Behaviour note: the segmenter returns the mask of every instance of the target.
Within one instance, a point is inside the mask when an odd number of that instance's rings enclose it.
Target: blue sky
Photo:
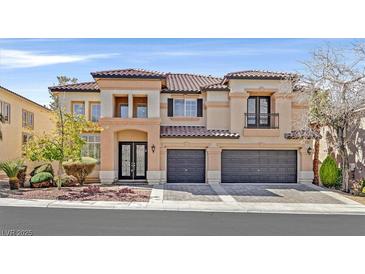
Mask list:
[[[5,87],[41,104],[49,104],[48,87],[57,83],[56,76],[63,75],[78,78],[80,82],[93,80],[89,72],[103,70],[125,68],[139,68],[155,70],[166,72],[183,72],[222,76],[228,72],[251,69],[257,69],[302,72],[303,68],[301,62],[307,60],[311,51],[328,43],[340,46],[345,46],[355,41],[350,39],[0,39],[0,85]]]

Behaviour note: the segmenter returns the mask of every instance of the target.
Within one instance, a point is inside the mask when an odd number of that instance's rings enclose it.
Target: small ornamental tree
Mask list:
[[[335,160],[332,156],[328,155],[325,159],[322,164],[320,170],[320,178],[323,185],[327,187],[334,187],[338,184],[339,174],[338,168]]]
[[[81,152],[85,142],[81,135],[83,132],[90,131],[96,131],[100,130],[96,124],[86,120],[84,116],[68,114],[62,110],[55,112],[56,120],[56,129],[52,133],[34,137],[24,147],[26,157],[32,161],[44,161],[49,162],[58,161],[58,177],[57,184],[60,188],[60,180],[63,173],[62,163],[69,160],[77,161],[81,159]]]

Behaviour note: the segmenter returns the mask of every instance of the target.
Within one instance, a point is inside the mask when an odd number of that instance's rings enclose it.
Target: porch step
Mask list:
[[[146,185],[148,184],[147,180],[119,180],[113,183],[116,185],[135,185],[133,186],[140,185]]]

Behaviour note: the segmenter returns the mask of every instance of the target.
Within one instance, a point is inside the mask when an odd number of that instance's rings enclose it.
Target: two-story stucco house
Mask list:
[[[4,123],[1,123],[1,130],[3,137],[0,141],[0,162],[10,160],[19,159],[23,157],[22,147],[32,136],[39,135],[46,133],[53,129],[54,129],[54,123],[51,119],[52,115],[51,111],[47,108],[16,93],[10,90],[0,86],[0,113],[4,119]],[[29,166],[28,170],[29,172],[34,164],[29,161],[25,164]],[[6,176],[0,172],[0,178]]]
[[[262,71],[245,71],[226,74],[223,78],[183,73],[163,73],[152,71],[133,69],[116,70],[93,72],[94,82],[81,83],[50,87],[51,91],[59,96],[64,107],[70,112],[86,115],[90,120],[98,121],[103,129],[101,133],[84,135],[88,142],[85,153],[101,159],[98,174],[102,183],[112,183],[118,181],[146,181],[150,183],[283,183],[311,182],[313,177],[312,166],[312,157],[308,148],[309,144],[294,138],[297,127],[296,121],[306,114],[307,106],[297,100],[293,85],[296,78],[296,74]]]

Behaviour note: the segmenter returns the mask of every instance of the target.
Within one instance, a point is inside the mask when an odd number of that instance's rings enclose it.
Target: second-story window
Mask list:
[[[33,129],[34,127],[34,114],[31,112],[24,110],[22,110],[22,126],[24,127]]]
[[[10,117],[11,111],[10,104],[3,101],[0,101],[0,115],[1,115],[4,122],[6,123],[10,123]]]
[[[128,112],[129,112],[128,108],[128,104],[127,103],[124,103],[120,104],[120,117],[123,118],[128,118]]]
[[[202,99],[168,99],[168,116],[171,117],[173,116],[178,117],[202,117]]]
[[[92,102],[94,103],[90,103],[90,120],[93,122],[98,122],[100,118],[101,114],[101,107],[100,103]]]
[[[83,102],[72,102],[72,114],[77,115],[85,115],[85,103]]]
[[[147,105],[143,103],[138,103],[136,107],[137,107],[136,112],[137,118],[147,118]]]
[[[253,127],[268,127],[270,123],[270,97],[268,96],[251,96],[248,98],[247,105],[247,111],[248,109],[247,118],[247,125]]]

